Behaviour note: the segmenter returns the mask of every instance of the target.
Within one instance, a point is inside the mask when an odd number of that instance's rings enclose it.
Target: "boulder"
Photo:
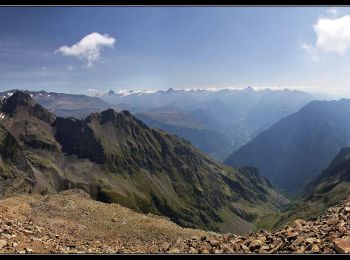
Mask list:
[[[344,254],[350,253],[350,238],[336,238],[332,240],[334,247],[337,253]]]

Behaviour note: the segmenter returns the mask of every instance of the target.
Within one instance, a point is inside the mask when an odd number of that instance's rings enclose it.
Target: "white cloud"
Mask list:
[[[67,66],[67,68],[68,71],[73,71],[74,69],[75,68],[71,65]]]
[[[86,91],[91,92],[98,92],[98,90],[91,88],[90,88]]]
[[[90,34],[83,37],[80,41],[75,44],[71,46],[62,46],[54,52],[59,53],[65,56],[72,56],[77,58],[82,59],[87,61],[87,67],[91,67],[93,64],[100,56],[102,48],[106,47],[110,48],[114,46],[116,39],[112,37],[107,34],[102,34],[95,32]]]
[[[350,47],[350,16],[348,15],[342,16],[344,17],[334,19],[326,18],[320,18],[316,24],[313,27],[317,35],[316,47],[320,50],[327,52],[334,52],[343,55]]]
[[[315,45],[309,44],[303,44],[302,49],[308,54],[315,57],[319,57],[323,53],[335,53],[341,55],[345,55],[350,47],[350,18],[349,14],[339,18],[319,17],[318,21],[312,26],[315,32],[317,37]]]

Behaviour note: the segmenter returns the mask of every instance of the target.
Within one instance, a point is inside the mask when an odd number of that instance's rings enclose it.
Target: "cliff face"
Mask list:
[[[0,196],[8,195],[17,192],[29,192],[35,185],[35,179],[33,178],[33,174],[29,164],[20,146],[13,136],[2,126],[0,126],[0,190]]]

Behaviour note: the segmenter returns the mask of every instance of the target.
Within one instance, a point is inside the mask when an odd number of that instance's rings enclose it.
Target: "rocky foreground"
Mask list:
[[[263,230],[245,235],[222,234],[182,228],[164,218],[158,216],[141,214],[115,204],[106,204],[92,200],[82,191],[77,190],[62,192],[56,195],[43,196],[37,195],[20,195],[0,200],[0,253],[149,253],[257,253],[264,254],[287,253],[350,253],[350,198],[338,205],[329,209],[323,216],[307,221],[299,220],[279,231],[270,232]]]
[[[193,236],[207,234],[203,231],[182,228],[163,217],[147,214],[138,213],[117,204],[107,204],[90,199],[89,195],[80,190],[69,190],[58,194],[45,196],[37,195],[22,195],[14,196],[0,200],[0,253],[14,254],[31,253],[56,253],[61,254],[92,253],[158,253],[165,243],[174,243],[178,237],[189,238]]]
[[[350,253],[350,198],[335,207],[329,208],[324,215],[308,221],[297,219],[293,224],[275,232],[269,232],[265,230],[260,230],[260,232],[254,233],[242,236],[232,234],[218,235],[211,238],[205,235],[199,236],[195,236],[190,239],[184,240],[178,240],[167,248],[167,252],[172,253],[239,253],[244,254],[248,253],[267,254],[283,253],[288,254],[292,253],[315,254]]]

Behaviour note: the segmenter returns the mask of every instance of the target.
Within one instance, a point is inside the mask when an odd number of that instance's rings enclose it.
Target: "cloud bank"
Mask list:
[[[327,53],[334,53],[340,55],[345,55],[350,48],[350,15],[346,15],[338,18],[324,17],[319,17],[318,21],[312,26],[316,34],[316,44],[310,44],[304,43],[301,48],[307,53],[312,60],[318,60],[322,54]],[[337,12],[332,11],[333,15]]]
[[[320,18],[318,21],[313,27],[317,35],[316,48],[322,51],[329,52],[334,52],[343,55],[350,47],[350,16],[348,15],[342,16],[344,17],[334,19]]]
[[[101,34],[97,32],[92,32],[94,33],[89,34],[84,37],[78,42],[70,46],[65,46],[67,45],[62,46],[54,52],[59,53],[65,56],[72,56],[87,61],[87,67],[91,67],[95,61],[99,58],[101,54],[101,50],[106,47],[107,48],[111,48],[114,46],[116,39],[112,37],[107,34]]]

